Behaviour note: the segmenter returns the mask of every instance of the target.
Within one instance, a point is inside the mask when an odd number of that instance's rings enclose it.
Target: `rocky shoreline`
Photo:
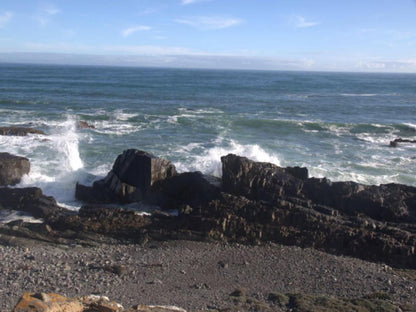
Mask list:
[[[198,172],[177,173],[173,164],[144,151],[130,149],[119,155],[107,176],[90,186],[76,185],[76,197],[86,203],[77,213],[61,208],[53,198],[45,196],[39,188],[11,188],[7,185],[18,184],[19,177],[27,173],[31,167],[24,158],[3,153],[0,158],[0,173],[2,184],[0,190],[0,210],[7,209],[26,212],[45,221],[39,225],[16,221],[0,226],[0,243],[5,246],[21,246],[39,251],[45,246],[81,246],[78,248],[102,248],[103,244],[117,250],[119,244],[128,244],[132,250],[148,245],[160,247],[164,244],[177,246],[179,241],[186,246],[194,246],[197,250],[209,242],[210,248],[224,244],[231,250],[242,243],[257,253],[272,252],[271,245],[277,248],[306,248],[311,253],[327,252],[331,254],[324,257],[333,259],[339,255],[385,264],[398,269],[416,269],[416,188],[400,184],[366,185],[350,182],[332,182],[327,179],[309,178],[307,168],[293,167],[284,168],[268,163],[255,162],[243,157],[231,154],[221,157],[223,175],[221,179]],[[414,285],[413,279],[410,284],[392,292],[395,301],[416,304],[411,297]],[[157,208],[150,216],[127,208],[122,204],[142,202]],[[349,296],[346,292],[332,293],[329,286],[324,290],[316,285],[323,294]],[[300,292],[315,293],[313,289],[302,287]],[[297,291],[287,287],[268,291]],[[389,287],[384,289],[374,286],[377,291],[391,291]],[[264,256],[255,260],[261,262],[268,258]],[[352,295],[363,295],[367,289]],[[262,282],[252,280],[253,286]],[[3,308],[11,309],[11,302]],[[364,261],[360,265],[372,265]],[[320,266],[317,259],[313,265]],[[204,266],[204,261],[200,261],[199,266]],[[250,275],[256,280],[260,276]],[[58,291],[49,287],[47,291]],[[154,252],[146,249],[140,252]],[[405,299],[401,294],[408,294]],[[191,310],[197,307],[190,305]]]

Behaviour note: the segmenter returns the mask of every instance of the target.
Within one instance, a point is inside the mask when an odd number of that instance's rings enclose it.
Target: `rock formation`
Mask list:
[[[23,175],[28,174],[30,170],[30,163],[28,159],[24,157],[16,156],[12,155],[8,153],[0,153],[0,186],[13,185],[19,183]]]
[[[87,202],[98,203],[105,203],[118,202],[125,203],[136,202],[144,200],[151,196],[151,187],[156,182],[174,176],[176,172],[175,166],[169,161],[155,156],[147,152],[131,149],[125,151],[117,157],[112,169],[104,179],[94,182],[93,186],[89,187],[77,184],[76,191],[76,198]]]
[[[20,136],[25,136],[29,134],[40,134],[45,135],[45,133],[43,131],[31,128],[23,127],[0,127],[0,135]]]
[[[0,189],[0,205],[30,212],[36,216],[43,216],[54,232],[55,237],[61,237],[70,232],[77,238],[83,233],[92,233],[142,243],[149,239],[199,239],[234,241],[259,244],[270,241],[283,244],[317,248],[328,252],[352,256],[374,261],[381,261],[397,267],[416,268],[416,188],[398,184],[375,186],[364,185],[352,182],[332,182],[328,179],[308,178],[307,169],[296,167],[282,168],[272,164],[256,162],[234,155],[222,156],[223,173],[222,180],[196,172],[178,174],[170,162],[138,150],[127,150],[117,158],[112,170],[103,180],[98,181],[91,187],[77,185],[77,197],[96,204],[83,206],[77,214],[65,212],[56,206],[52,199],[44,197],[39,189],[22,191],[18,189]],[[143,200],[156,205],[163,209],[177,209],[177,216],[158,211],[149,216],[120,207],[106,206],[97,202],[129,202]]]
[[[27,212],[37,218],[42,218],[47,219],[61,214],[66,211],[66,210],[58,206],[54,198],[46,196],[43,194],[41,189],[36,187],[22,188],[0,188],[0,208]]]

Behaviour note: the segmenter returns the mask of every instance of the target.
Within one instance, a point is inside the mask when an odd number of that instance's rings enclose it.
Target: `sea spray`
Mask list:
[[[234,154],[244,156],[256,161],[270,162],[280,166],[280,162],[278,157],[266,151],[257,144],[251,145],[245,145],[233,140],[225,140],[220,138],[216,140],[215,146],[204,150],[202,153],[196,153],[196,150],[201,147],[197,144],[191,144],[181,149],[181,152],[189,153],[189,155],[195,155],[189,157],[186,161],[177,163],[176,165],[179,171],[201,171],[204,173],[213,175],[221,178],[222,173],[221,157],[231,153]]]
[[[41,153],[35,154],[31,159],[31,171],[28,176],[24,176],[20,186],[34,186],[41,187],[43,191],[46,195],[52,196],[62,205],[76,209],[79,205],[75,200],[74,195],[76,182],[83,180],[87,173],[82,170],[83,166],[79,151],[79,135],[77,132],[77,121],[73,116],[67,115],[65,120],[59,122],[51,123],[50,134],[38,143],[37,149]]]

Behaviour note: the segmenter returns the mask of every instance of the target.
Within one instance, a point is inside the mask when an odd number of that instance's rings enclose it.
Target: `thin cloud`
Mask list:
[[[198,3],[211,1],[213,0],[182,0],[181,4],[184,5],[188,5]]]
[[[144,16],[150,15],[158,12],[159,10],[158,8],[154,8],[148,7],[150,8],[147,8],[139,12],[139,15]]]
[[[4,27],[13,17],[14,15],[12,12],[8,11],[7,11],[2,14],[0,14],[0,28]]]
[[[176,19],[175,22],[191,26],[198,29],[205,30],[214,30],[227,28],[239,25],[244,21],[237,18],[228,18],[216,16],[198,16],[200,17],[195,17],[180,19]]]
[[[147,31],[151,30],[151,27],[149,26],[141,25],[137,25],[139,26],[135,26],[122,30],[122,36],[126,38],[134,33],[142,31]]]
[[[306,20],[306,18],[302,16],[298,15],[299,16],[293,16],[292,19],[292,24],[297,28],[308,28],[316,26],[320,24],[320,22],[310,21]]]
[[[43,27],[47,25],[50,21],[50,19],[51,17],[60,13],[61,13],[61,10],[52,5],[45,5],[47,6],[42,6],[35,16],[35,20],[37,20],[40,24]]]

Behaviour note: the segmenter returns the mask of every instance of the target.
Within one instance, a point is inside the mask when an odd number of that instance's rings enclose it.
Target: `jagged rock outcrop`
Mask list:
[[[296,198],[304,200],[309,200],[313,203],[330,207],[348,215],[356,216],[360,214],[382,221],[416,223],[416,187],[397,184],[390,184],[378,186],[365,185],[352,182],[332,182],[325,178],[307,178],[307,169],[298,167],[292,168],[282,168],[272,164],[255,162],[246,158],[230,154],[221,158],[223,166],[223,190],[234,195],[241,195],[253,200],[271,202],[277,199],[287,199]]]
[[[255,162],[244,157],[240,157],[236,155],[230,154],[221,158],[222,164],[222,180],[224,192],[237,195],[241,195],[254,200],[265,200],[269,201],[278,198],[283,198],[289,196],[298,196],[303,186],[303,182],[308,176],[308,172],[306,168],[294,167],[282,168],[270,163]]]
[[[30,163],[28,159],[24,157],[12,155],[8,153],[0,153],[0,186],[14,185],[20,182],[23,175],[28,174],[30,170]]]
[[[97,233],[118,239],[126,239],[140,243],[150,239],[212,239],[250,243],[277,242],[283,244],[311,247],[333,253],[348,255],[374,261],[381,261],[394,266],[416,268],[416,187],[395,184],[371,186],[350,182],[332,182],[327,179],[308,178],[306,167],[282,168],[272,164],[255,162],[243,157],[229,155],[222,157],[223,169],[222,181],[198,172],[178,174],[169,162],[138,150],[128,150],[118,157],[112,170],[106,178],[95,183],[93,187],[78,186],[77,192],[85,191],[83,195],[90,196],[91,201],[116,200],[120,202],[144,199],[163,208],[178,209],[178,216],[158,211],[149,216],[139,214],[135,211],[103,205],[87,205],[82,207],[78,214],[60,213],[47,218],[48,225],[53,229],[55,237],[70,231],[77,233]],[[40,202],[41,216],[49,214],[42,210],[45,200],[36,190],[34,198],[17,196],[13,205],[4,201],[0,191],[0,205],[18,207]],[[47,201],[46,207],[54,209],[54,205]],[[18,190],[6,189],[11,195]]]
[[[13,312],[127,312],[131,311],[154,312],[187,312],[183,309],[175,306],[149,305],[137,305],[128,309],[124,309],[122,305],[108,299],[109,297],[93,295],[75,298],[69,298],[53,293],[25,293],[21,298],[13,310]]]
[[[37,218],[49,219],[59,215],[66,211],[64,208],[58,206],[56,201],[53,197],[45,196],[40,188],[35,187],[23,188],[11,188],[5,187],[0,189],[0,206],[4,209],[8,209],[26,212]]]
[[[176,168],[170,161],[156,157],[149,153],[143,151],[132,149],[125,151],[117,157],[112,169],[104,179],[94,182],[93,187],[87,187],[77,183],[76,190],[76,198],[87,202],[96,203],[108,203],[115,202],[128,203],[141,201],[151,197],[151,187],[156,182],[176,175]]]
[[[29,134],[38,134],[45,135],[45,133],[43,131],[31,128],[23,127],[0,127],[0,135],[19,136],[25,136]]]

